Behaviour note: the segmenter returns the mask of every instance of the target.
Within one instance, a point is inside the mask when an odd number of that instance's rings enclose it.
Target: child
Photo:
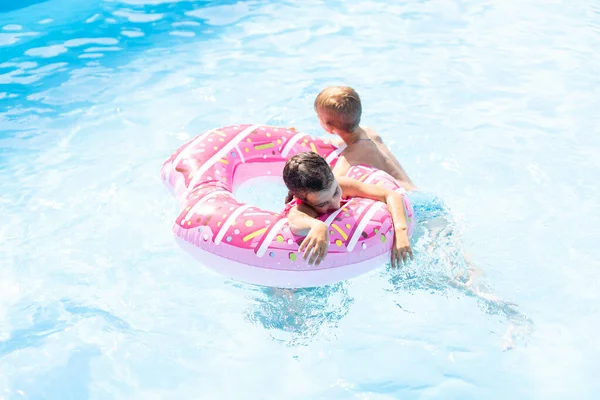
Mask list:
[[[329,242],[328,226],[315,217],[339,209],[346,198],[351,197],[362,197],[380,201],[386,203],[392,217],[394,227],[395,237],[391,262],[393,268],[413,257],[408,236],[406,219],[402,196],[394,191],[377,186],[363,183],[345,176],[335,177],[330,167],[325,159],[316,153],[308,152],[297,154],[288,160],[283,171],[283,179],[289,191],[285,212],[288,216],[291,231],[297,236],[306,236],[298,249],[303,252],[303,259],[309,259],[309,264],[320,264],[327,254]]]
[[[339,138],[337,145],[345,146],[333,170],[336,177],[345,175],[352,165],[363,164],[385,171],[397,179],[408,192],[415,203],[416,215],[420,214],[419,209],[429,209],[433,206],[434,212],[429,211],[427,217],[432,218],[420,222],[427,225],[432,236],[429,251],[433,253],[440,251],[439,244],[445,245],[449,239],[453,250],[457,253],[462,253],[461,246],[456,235],[453,231],[454,227],[448,217],[445,207],[437,198],[429,199],[428,195],[423,193],[416,199],[417,189],[395,157],[384,144],[381,138],[375,131],[359,125],[361,117],[362,108],[359,96],[353,88],[342,86],[332,86],[324,89],[315,99],[314,107],[322,127],[330,134],[336,134]],[[513,307],[513,304],[499,300],[477,277],[482,275],[482,271],[464,255],[464,259],[467,269],[464,277],[450,276],[449,284],[462,290],[469,295],[477,297],[496,312],[505,314],[511,322],[505,338],[505,348],[513,348],[514,331],[529,330],[530,320]]]
[[[314,107],[322,127],[329,133],[338,135],[340,139],[336,144],[346,144],[335,166],[333,171],[336,176],[344,176],[352,165],[363,164],[385,171],[399,181],[406,190],[415,190],[416,188],[398,161],[385,145],[379,135],[373,130],[359,125],[361,117],[362,108],[359,96],[352,88],[343,86],[330,86],[321,91],[315,100]]]

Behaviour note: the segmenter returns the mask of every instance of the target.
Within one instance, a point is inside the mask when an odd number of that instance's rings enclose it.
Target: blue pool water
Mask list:
[[[596,398],[598,391],[600,230],[600,118],[600,8],[595,1],[489,0],[335,1],[21,0],[0,3],[0,399],[417,399]],[[246,122],[282,125],[321,135],[311,104],[320,88],[341,83],[354,86],[363,98],[364,122],[380,131],[413,179],[425,192],[436,194],[448,206],[453,232],[439,231],[425,219],[415,244],[416,260],[399,272],[379,268],[364,276],[329,287],[289,292],[249,286],[216,275],[176,247],[170,229],[179,208],[159,179],[160,163],[187,139],[210,127]],[[495,299],[487,301],[453,281],[466,266],[462,250],[480,270]],[[246,198],[273,204],[280,201],[279,189],[271,187],[269,197],[246,189]],[[503,352],[508,339],[515,348]]]

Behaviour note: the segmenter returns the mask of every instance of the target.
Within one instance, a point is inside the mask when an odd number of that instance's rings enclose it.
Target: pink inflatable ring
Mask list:
[[[297,249],[303,238],[294,236],[290,231],[286,216],[238,202],[233,195],[237,186],[246,179],[264,176],[280,176],[287,158],[300,152],[313,151],[325,157],[330,164],[335,163],[340,150],[328,142],[291,129],[259,125],[236,125],[209,130],[184,144],[163,164],[161,175],[181,203],[182,210],[173,227],[178,243],[206,266],[237,280],[260,285],[292,288],[317,286],[333,283],[359,275],[389,261],[393,237],[392,220],[384,203],[355,197],[333,213],[321,217],[330,227],[330,245],[328,255],[319,266],[311,266],[303,260]],[[348,172],[349,176],[367,183],[381,185],[404,193],[404,189],[390,176],[384,172],[361,166],[355,166]],[[413,209],[407,196],[403,196],[410,236],[414,225]]]

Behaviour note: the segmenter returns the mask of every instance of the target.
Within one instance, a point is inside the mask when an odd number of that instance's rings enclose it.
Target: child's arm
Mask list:
[[[366,184],[347,177],[339,177],[338,182],[342,188],[342,192],[345,197],[360,197],[372,199],[386,203],[392,218],[395,234],[395,240],[392,255],[392,268],[401,265],[402,261],[407,262],[409,257],[413,258],[412,250],[410,244],[402,196],[394,191],[374,185]]]
[[[299,251],[304,251],[303,258],[305,260],[310,256],[308,262],[311,264],[319,265],[324,259],[327,254],[329,242],[328,229],[327,225],[323,222],[315,218],[317,215],[311,208],[302,204],[292,208],[288,214],[288,220],[291,232],[298,236],[306,236],[299,248]]]

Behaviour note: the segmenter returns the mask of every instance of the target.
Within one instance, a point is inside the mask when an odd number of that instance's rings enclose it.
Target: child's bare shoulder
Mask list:
[[[379,143],[383,143],[383,139],[382,138],[373,128],[365,126],[361,126],[362,129],[366,132],[370,139],[374,141]]]
[[[350,165],[365,164],[377,168],[381,168],[380,165],[381,153],[377,146],[372,145],[367,142],[360,142],[349,145],[339,155],[344,157]]]

